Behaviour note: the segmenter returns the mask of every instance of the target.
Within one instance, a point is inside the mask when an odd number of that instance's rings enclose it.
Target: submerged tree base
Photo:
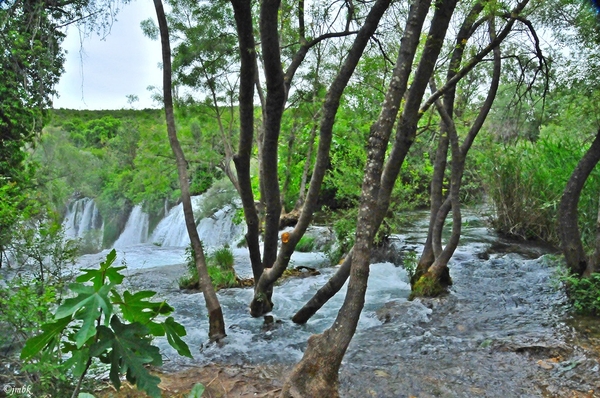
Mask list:
[[[452,285],[452,281],[447,267],[444,267],[438,277],[435,272],[428,271],[421,275],[411,280],[412,291],[408,300],[412,300],[417,297],[436,297],[448,293],[448,287]]]

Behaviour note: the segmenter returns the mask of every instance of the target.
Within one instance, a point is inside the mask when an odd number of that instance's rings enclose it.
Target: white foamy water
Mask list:
[[[197,226],[197,230],[203,243],[206,248],[218,247],[226,244],[232,246],[236,245],[242,237],[244,233],[244,225],[236,225],[233,221],[236,211],[232,206],[228,205],[216,212],[210,217],[202,219]],[[167,247],[187,247],[190,243],[183,212],[183,205],[179,204],[170,210],[166,217],[159,222],[152,235],[150,241],[154,244]],[[204,199],[204,195],[192,197],[192,206],[195,212],[199,209]]]
[[[113,246],[114,248],[121,249],[140,244],[146,242],[148,238],[149,219],[149,215],[143,211],[141,205],[138,205],[133,208],[123,231]]]

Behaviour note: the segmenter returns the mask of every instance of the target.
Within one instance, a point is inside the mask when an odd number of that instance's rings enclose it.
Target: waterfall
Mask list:
[[[67,207],[67,211],[63,220],[62,225],[64,232],[65,239],[79,239],[83,241],[84,246],[88,247],[88,250],[100,249],[102,241],[103,229],[103,223],[102,218],[96,205],[94,200],[90,198],[81,198],[70,203]]]
[[[204,245],[208,248],[222,246],[226,244],[233,245],[240,239],[244,232],[244,226],[233,224],[233,220],[236,210],[232,205],[227,205],[214,213],[211,217],[202,219],[197,226],[197,230]],[[153,233],[150,241],[155,244],[167,247],[186,247],[190,242],[185,223],[183,211],[183,206],[181,203],[171,209],[165,218],[160,221]],[[199,209],[205,197],[204,195],[192,197],[192,206],[195,211]]]
[[[69,204],[62,224],[66,239],[76,239],[85,237],[86,233],[93,230],[102,230],[102,221],[97,208],[93,199],[89,198],[81,198]]]
[[[149,220],[149,215],[143,211],[141,205],[136,205],[132,210],[127,222],[123,231],[112,247],[122,249],[123,248],[139,244],[146,242],[148,238]]]

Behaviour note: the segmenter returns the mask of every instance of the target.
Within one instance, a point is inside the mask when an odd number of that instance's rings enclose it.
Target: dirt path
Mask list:
[[[207,366],[192,367],[187,370],[174,373],[153,372],[162,379],[159,387],[161,388],[163,397],[187,398],[190,391],[196,383],[201,383],[207,388],[201,397],[212,398],[254,397],[263,398],[269,398],[279,396],[285,375],[290,368],[260,365],[256,366],[206,365]],[[147,396],[128,384],[124,384],[118,393],[111,385],[94,394],[97,398],[141,398]]]

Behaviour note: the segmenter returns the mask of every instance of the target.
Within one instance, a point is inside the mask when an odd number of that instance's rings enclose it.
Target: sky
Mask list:
[[[104,39],[95,34],[84,39],[81,47],[79,31],[74,26],[70,27],[63,45],[67,52],[65,70],[57,87],[58,97],[54,97],[54,108],[61,108],[97,110],[130,108],[141,109],[159,106],[151,100],[151,92],[146,89],[151,85],[162,88],[162,72],[159,66],[161,59],[161,47],[159,41],[153,41],[143,35],[140,25],[141,21],[150,18],[156,20],[153,2],[149,0],[135,0],[123,7],[117,16],[117,20],[113,25],[110,34]],[[128,104],[127,95],[137,95],[140,100],[132,105]]]

